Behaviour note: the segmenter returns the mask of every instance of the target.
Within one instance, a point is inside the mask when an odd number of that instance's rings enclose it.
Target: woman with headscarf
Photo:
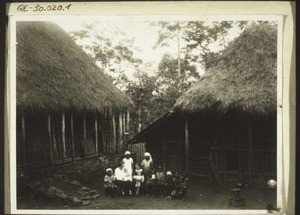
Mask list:
[[[143,170],[143,172],[145,176],[145,177],[150,176],[150,178],[152,174],[153,162],[151,155],[149,152],[145,152],[147,153],[144,153],[144,158],[141,163],[141,166]]]
[[[127,170],[127,175],[128,173],[130,178],[131,177],[130,181],[131,180],[132,181],[133,166],[133,162],[134,164],[132,157],[131,159],[131,155],[130,151],[126,151],[125,153],[125,157],[123,158],[122,162],[124,162],[124,166]]]

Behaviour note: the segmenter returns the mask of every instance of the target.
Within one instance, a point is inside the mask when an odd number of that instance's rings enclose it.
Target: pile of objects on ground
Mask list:
[[[91,204],[91,201],[100,197],[99,191],[90,189],[82,184],[97,181],[104,176],[106,168],[117,166],[119,156],[102,156],[95,158],[79,161],[63,166],[57,166],[52,168],[48,167],[45,167],[37,169],[30,169],[26,175],[22,174],[18,174],[17,183],[18,181],[18,191],[21,195],[23,194],[28,195],[28,193],[32,194],[35,196],[43,198],[49,201],[54,201],[69,205],[87,205]]]

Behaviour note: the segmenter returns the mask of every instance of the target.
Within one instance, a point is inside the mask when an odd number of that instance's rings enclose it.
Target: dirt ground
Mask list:
[[[17,208],[20,209],[93,209],[168,209],[231,209],[229,210],[238,209],[266,209],[268,204],[276,205],[276,189],[260,188],[255,187],[249,188],[243,188],[241,191],[241,196],[245,198],[246,202],[246,206],[237,208],[228,205],[231,191],[233,187],[232,185],[225,185],[221,186],[211,185],[207,182],[197,177],[191,177],[190,181],[190,185],[185,199],[178,200],[174,200],[158,197],[149,197],[141,195],[139,196],[129,196],[105,197],[103,188],[102,181],[83,184],[92,189],[100,190],[100,198],[93,200],[91,204],[87,206],[75,206],[65,205],[61,203],[45,201],[44,199],[36,198],[31,195],[19,195],[17,201]]]

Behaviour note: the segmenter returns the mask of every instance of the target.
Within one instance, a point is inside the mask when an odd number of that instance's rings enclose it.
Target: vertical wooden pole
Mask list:
[[[95,119],[94,117],[95,123],[94,121],[95,125],[94,124],[95,131],[95,149],[97,157],[99,153],[98,152],[98,125],[97,116],[95,113]]]
[[[22,137],[22,158],[23,170],[26,174],[27,170],[27,159],[26,150],[27,152],[26,147],[26,135],[25,131],[26,133],[25,124],[25,118],[24,113],[22,113],[21,120]]]
[[[49,163],[52,169],[53,165],[53,144],[52,139],[51,124],[51,117],[49,113],[47,117],[47,122],[48,136],[49,152]]]
[[[126,131],[129,132],[130,127],[129,129],[130,118],[130,114],[128,110],[126,116],[126,122],[127,120],[126,125]]]
[[[122,151],[126,150],[125,147],[126,144],[127,146],[127,140],[125,132],[126,134],[126,116],[124,112],[122,112],[122,128],[123,144],[121,150]]]
[[[65,140],[65,115],[63,111],[62,116],[62,146],[63,160],[63,164],[65,164],[66,160],[66,148],[65,143],[66,145]]]
[[[83,157],[85,160],[86,156],[86,148],[85,144],[86,140],[86,115],[87,114],[83,113],[83,139],[82,143],[83,153]]]
[[[74,141],[75,143],[74,138],[74,121],[73,121],[74,119],[73,114],[71,114],[70,121],[71,138],[71,142],[72,158],[72,162],[76,161],[75,160],[75,145]]]
[[[238,162],[239,174],[239,178],[241,181],[242,175],[242,168],[241,153],[241,133],[239,129],[238,131],[238,160],[239,164]]]
[[[162,140],[163,144],[163,169],[165,173],[167,167],[166,166],[166,154],[167,156],[166,149],[166,144],[165,135],[165,131],[162,131],[162,136],[163,142]]]
[[[249,141],[249,152],[248,157],[249,173],[250,179],[252,179],[252,144],[253,146],[252,137],[252,132],[251,123],[249,119],[248,123],[248,127]]]
[[[141,110],[139,107],[138,112],[138,132],[142,131],[141,130],[141,125],[142,127],[141,122]]]
[[[119,139],[117,145],[117,153],[121,153],[121,152],[123,145],[123,122],[122,111],[120,111],[118,117],[119,115],[119,137],[118,135]]]
[[[106,147],[107,147],[105,135],[106,135],[106,131],[105,120],[106,115],[104,110],[104,114],[102,115],[101,122],[102,123],[101,126],[102,142],[102,149],[104,154],[108,152],[107,151]]]
[[[224,128],[222,125],[222,147],[223,159],[222,157],[223,162],[222,160],[224,167],[224,180],[226,183],[227,179],[227,170],[228,172],[227,168],[228,170],[227,163],[228,162],[227,157],[228,155],[227,154],[225,142],[225,136],[224,138],[225,132],[224,133]]]
[[[189,129],[188,118],[189,117],[185,116],[185,160],[186,172],[189,173]]]
[[[114,113],[112,113],[112,119],[113,135],[113,141],[111,149],[112,149],[111,151],[112,153],[116,153],[117,142],[116,133],[116,125]]]
[[[179,165],[178,163],[179,167],[179,170],[181,173],[182,169],[182,154],[181,150],[182,152],[181,141],[181,133],[180,128],[177,133],[178,133],[178,159]]]

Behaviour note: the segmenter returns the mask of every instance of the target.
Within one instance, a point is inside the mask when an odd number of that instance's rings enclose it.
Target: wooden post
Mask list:
[[[25,124],[25,118],[24,113],[22,113],[21,120],[22,137],[22,158],[23,170],[26,174],[27,170],[27,163],[26,146],[26,135],[25,131],[26,133]]]
[[[127,121],[126,124],[126,130],[128,133],[130,128],[129,127],[130,118],[130,114],[129,111],[127,111],[126,120]]]
[[[182,170],[182,156],[181,149],[182,151],[181,142],[181,134],[180,130],[176,133],[178,133],[178,155],[179,169],[180,173]]]
[[[188,119],[186,115],[185,118],[185,160],[186,172],[189,173],[189,128]]]
[[[228,170],[227,163],[228,162],[227,158],[228,154],[227,156],[228,151],[227,153],[226,148],[225,141],[224,134],[225,136],[224,132],[224,128],[222,125],[222,145],[223,159],[222,157],[223,162],[222,160],[224,167],[224,180],[226,183],[227,179],[227,174]]]
[[[53,146],[52,139],[51,124],[51,118],[50,114],[48,114],[47,119],[48,136],[49,152],[49,162],[52,169],[53,166],[53,162],[52,164],[53,158]]]
[[[166,149],[166,144],[165,135],[165,131],[162,131],[162,136],[163,142],[162,140],[163,144],[163,169],[165,173],[167,167],[166,166],[166,154],[167,156]]]
[[[84,112],[83,114],[83,139],[82,143],[83,153],[83,157],[85,160],[86,156],[86,149],[85,145],[86,137],[86,116]]]
[[[101,126],[102,142],[102,147],[103,153],[107,153],[107,149],[106,148],[107,146],[105,136],[106,135],[105,132],[106,132],[105,119],[106,115],[104,110],[104,115],[102,115],[101,122]]]
[[[112,119],[113,135],[113,141],[111,149],[112,149],[111,151],[112,153],[116,153],[117,142],[116,135],[116,126],[115,117],[113,113],[112,114]]]
[[[252,144],[253,146],[252,137],[252,132],[251,123],[249,119],[248,123],[248,127],[249,141],[249,152],[248,157],[249,173],[250,179],[252,179]]]
[[[124,112],[122,112],[122,128],[123,144],[121,150],[124,151],[125,149],[125,145],[127,145],[127,140],[125,132],[126,134],[126,116]]]
[[[95,123],[94,125],[95,129],[95,149],[97,157],[98,155],[98,125],[97,116],[96,114],[94,120],[95,120],[94,124]]]
[[[65,115],[63,111],[62,116],[62,148],[63,160],[63,164],[65,164],[66,160],[66,153],[65,138]]]
[[[242,168],[241,164],[242,166],[241,162],[242,164],[241,159],[241,137],[240,130],[238,130],[238,160],[239,164],[238,162],[239,174],[239,178],[241,181],[242,177]]]
[[[75,160],[75,148],[74,143],[75,145],[74,141],[75,143],[74,138],[74,127],[73,114],[71,114],[70,121],[71,138],[71,142],[72,158],[72,162],[76,161]]]
[[[141,122],[141,110],[139,107],[138,112],[138,132],[142,131],[141,130],[141,125],[142,127]]]
[[[123,122],[122,111],[121,111],[118,116],[119,116],[119,137],[118,135],[119,139],[117,145],[117,153],[121,153],[121,152],[123,145]]]

